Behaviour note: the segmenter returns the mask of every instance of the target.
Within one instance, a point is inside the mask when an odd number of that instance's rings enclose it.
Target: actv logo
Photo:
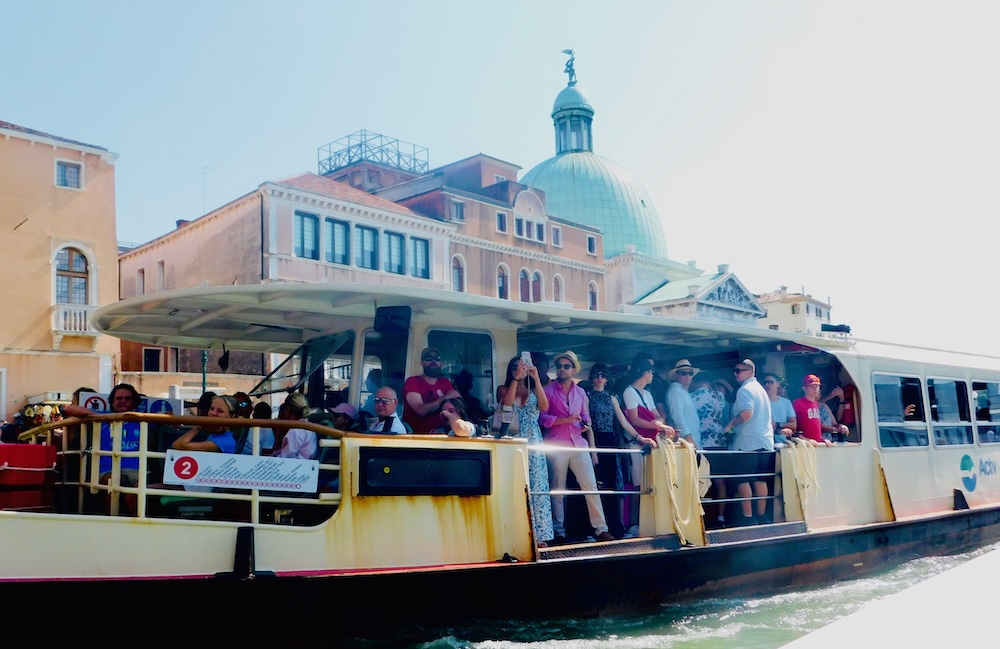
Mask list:
[[[977,477],[975,464],[970,455],[965,455],[961,458],[960,467],[960,473],[962,482],[967,491],[971,492],[975,490],[977,482]]]

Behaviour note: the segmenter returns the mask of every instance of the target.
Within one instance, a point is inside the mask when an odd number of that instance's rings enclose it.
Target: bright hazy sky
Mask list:
[[[834,321],[851,324],[857,337],[1000,353],[1000,337],[993,327],[1000,284],[997,217],[1000,162],[1000,3],[988,1],[715,1],[711,2],[547,0],[386,2],[173,0],[169,2],[2,0],[0,120],[105,147],[116,153],[118,239],[143,243],[268,181],[317,169],[317,148],[363,128],[427,147],[432,168],[481,152],[530,168],[555,153],[550,107],[565,83],[563,49],[574,48],[579,84],[595,108],[594,149],[634,173],[652,194],[664,225],[671,258],[711,271],[726,262],[751,292],[770,292],[783,284],[831,302]]]

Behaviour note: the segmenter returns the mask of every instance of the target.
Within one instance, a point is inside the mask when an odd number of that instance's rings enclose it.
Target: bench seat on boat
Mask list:
[[[1,444],[0,449],[0,509],[15,509],[48,510],[53,507],[53,490],[56,473],[56,447],[51,445],[37,444]]]

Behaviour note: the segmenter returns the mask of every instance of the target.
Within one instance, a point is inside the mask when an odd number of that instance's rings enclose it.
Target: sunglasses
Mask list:
[[[440,362],[443,360],[442,357],[438,356],[426,356],[422,358],[422,361],[427,362]]]
[[[739,374],[751,371],[747,368],[735,368],[733,371],[734,374]]]
[[[389,404],[397,401],[397,399],[380,397],[376,397],[374,400],[375,403],[382,404]]]
[[[602,378],[603,379],[607,379],[609,375],[603,372],[598,372],[596,373],[595,373],[593,378],[596,379]]]
[[[682,376],[694,376],[695,372],[686,370],[684,371],[680,371],[676,372],[677,375]]]
[[[556,362],[555,367],[558,369],[571,369],[575,366],[573,364],[557,363]]]

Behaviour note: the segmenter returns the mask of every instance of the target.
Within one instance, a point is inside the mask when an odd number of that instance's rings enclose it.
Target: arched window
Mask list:
[[[588,309],[592,311],[598,311],[598,294],[597,287],[595,283],[591,282],[588,287]]]
[[[532,276],[531,283],[531,302],[537,302],[541,301],[543,292],[543,282],[541,274],[539,271],[535,271]]]
[[[501,299],[509,299],[509,274],[506,268],[501,264],[497,269],[497,297]]]
[[[561,302],[564,300],[563,291],[563,282],[561,276],[557,275],[553,277],[553,293],[552,297],[553,301],[557,302]]]
[[[70,304],[85,305],[89,303],[90,268],[86,257],[80,249],[67,247],[58,251],[56,258],[56,303],[61,304]]]
[[[519,274],[519,299],[523,302],[531,302],[530,283],[529,276],[527,270],[522,269]]]
[[[462,259],[456,255],[452,261],[452,287],[455,292],[465,292],[465,280],[464,265]]]

